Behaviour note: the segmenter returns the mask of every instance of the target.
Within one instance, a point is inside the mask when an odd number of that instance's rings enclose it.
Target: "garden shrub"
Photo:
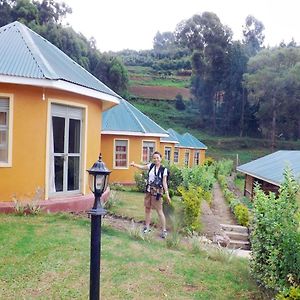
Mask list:
[[[300,241],[299,222],[297,219],[297,213],[299,210],[296,200],[296,195],[299,187],[288,169],[284,172],[284,182],[280,188],[278,197],[273,193],[266,194],[257,186],[255,187],[254,208],[254,214],[252,224],[251,242],[252,246],[251,272],[260,283],[267,288],[280,291],[287,287],[291,286],[290,282],[299,287],[300,281]]]
[[[216,165],[216,176],[221,175],[227,176],[231,174],[233,170],[233,161],[228,159],[223,159],[219,161],[218,161]]]
[[[300,298],[300,286],[291,286],[290,288],[286,289],[285,289],[278,294],[275,299],[278,300],[299,300]]]
[[[142,171],[144,172],[136,172],[134,175],[134,179],[136,184],[137,190],[137,191],[141,192],[145,192],[146,187],[147,179],[148,174],[147,171]]]
[[[200,225],[201,201],[203,198],[204,192],[202,188],[201,187],[189,186],[189,188],[187,189],[183,187],[180,187],[179,190],[181,194],[182,198],[183,205],[184,219],[184,225],[186,230],[190,232],[197,231],[201,230],[200,229]]]
[[[243,226],[248,226],[249,224],[249,212],[246,206],[240,203],[234,207],[234,213],[236,217],[239,224]]]

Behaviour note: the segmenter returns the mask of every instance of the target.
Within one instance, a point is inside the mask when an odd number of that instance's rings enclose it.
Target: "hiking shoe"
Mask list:
[[[167,234],[167,230],[163,230],[161,233],[160,237],[164,239],[166,238],[168,233]]]
[[[151,232],[151,229],[146,227],[143,228],[143,233],[145,234]]]

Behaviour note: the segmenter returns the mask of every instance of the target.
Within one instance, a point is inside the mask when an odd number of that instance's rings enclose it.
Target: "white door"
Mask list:
[[[79,193],[81,186],[81,166],[82,121],[83,110],[79,108],[60,105],[52,104],[51,109],[51,125],[50,160],[50,195],[68,194],[75,193]]]

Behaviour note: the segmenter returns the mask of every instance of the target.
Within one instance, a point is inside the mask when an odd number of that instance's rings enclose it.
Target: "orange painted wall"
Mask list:
[[[103,159],[108,169],[112,171],[110,175],[109,182],[111,183],[118,182],[116,183],[130,184],[135,183],[134,178],[135,172],[141,172],[136,168],[130,167],[129,164],[133,161],[138,164],[143,164],[141,163],[142,157],[142,145],[143,141],[154,141],[156,144],[156,150],[160,151],[160,138],[152,137],[147,137],[115,135],[110,135],[102,134],[101,137],[101,147],[100,147]],[[129,140],[129,148],[128,167],[123,169],[114,168],[113,163],[114,149],[114,139],[121,139]]]
[[[88,106],[87,136],[86,159],[86,164],[85,169],[90,167],[98,158],[100,140],[99,131],[101,127],[101,120],[102,106],[101,101],[66,92],[48,89],[45,90],[45,100],[42,100],[43,89],[34,87],[0,83],[0,93],[9,93],[14,95],[13,124],[12,157],[12,167],[0,167],[0,201],[11,201],[14,193],[19,200],[32,197],[37,187],[45,189],[47,151],[46,147],[47,141],[48,110],[50,106],[48,105],[49,99],[54,99],[73,102]],[[86,185],[83,190],[88,193],[88,186]],[[88,176],[84,173],[83,176]]]

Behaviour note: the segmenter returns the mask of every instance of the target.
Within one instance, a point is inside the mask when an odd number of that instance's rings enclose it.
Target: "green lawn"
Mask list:
[[[247,260],[233,258],[230,262],[208,256],[202,252],[195,254],[184,248],[180,250],[171,250],[167,248],[164,240],[158,241],[154,240],[150,242],[133,239],[127,232],[120,232],[105,225],[103,229],[102,240],[102,256],[101,289],[102,299],[240,299],[263,299],[255,284],[250,278]],[[1,215],[0,222],[0,299],[87,299],[89,288],[90,222],[86,217],[77,217],[70,215],[50,215],[26,216]]]

